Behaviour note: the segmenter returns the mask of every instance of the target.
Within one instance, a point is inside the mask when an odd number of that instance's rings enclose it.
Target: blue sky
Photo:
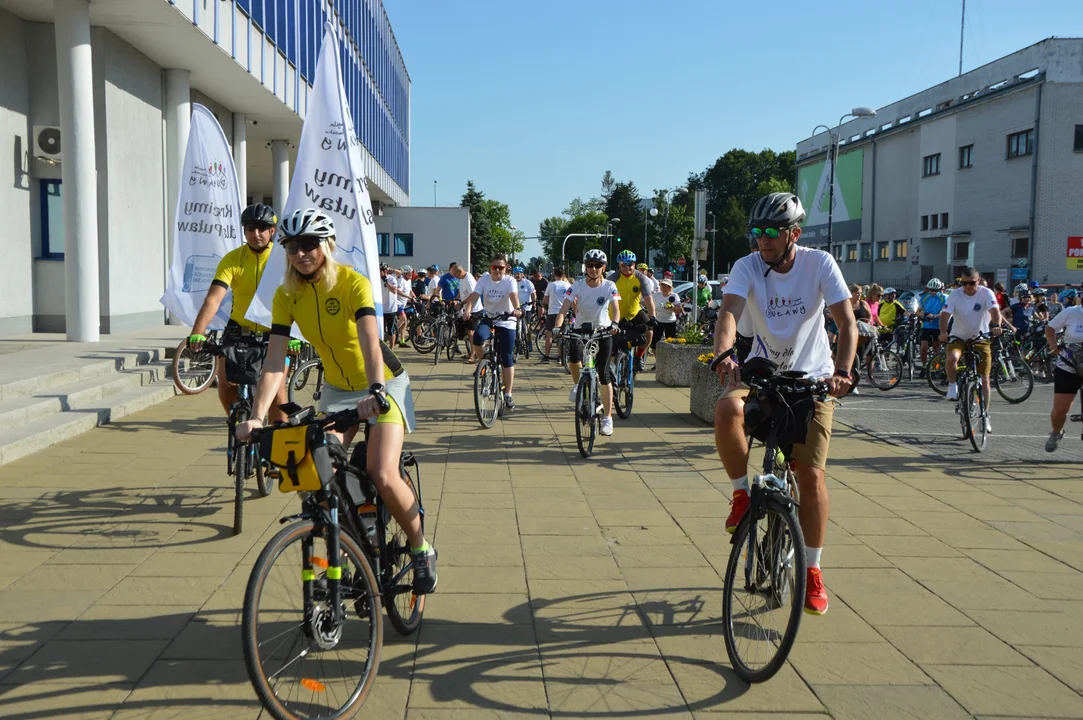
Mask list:
[[[412,205],[432,205],[435,179],[438,205],[457,205],[469,178],[487,195],[509,204],[514,226],[536,236],[539,221],[564,209],[572,198],[598,195],[602,173],[610,169],[618,180],[633,180],[641,192],[680,185],[690,172],[702,170],[731,148],[788,150],[820,123],[833,125],[851,106],[866,105],[878,108],[957,75],[960,19],[960,0],[825,0],[821,2],[722,0],[384,0],[412,81]],[[968,0],[963,72],[1051,36],[1083,36],[1083,0]],[[536,241],[527,241],[526,257],[539,253]]]

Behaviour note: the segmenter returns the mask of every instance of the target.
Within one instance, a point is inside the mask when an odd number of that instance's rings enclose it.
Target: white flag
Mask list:
[[[339,64],[338,41],[328,22],[319,56],[313,89],[302,131],[286,206],[279,214],[283,218],[297,210],[314,207],[325,211],[334,221],[336,234],[335,261],[354,268],[372,282],[378,329],[382,332],[383,305],[379,274],[378,248],[372,206],[362,162],[360,142],[357,138],[347,102]],[[271,325],[271,312],[274,295],[283,280],[287,262],[284,251],[276,239],[258,288],[245,317],[267,327]]]
[[[239,246],[243,239],[240,218],[241,209],[238,183],[231,152],[221,127],[212,113],[201,104],[193,104],[190,130],[184,161],[180,192],[177,201],[173,255],[165,292],[160,301],[172,314],[187,325],[192,326],[206,296],[218,264],[225,254]],[[210,329],[223,329],[228,321],[231,299],[228,295],[209,325]]]

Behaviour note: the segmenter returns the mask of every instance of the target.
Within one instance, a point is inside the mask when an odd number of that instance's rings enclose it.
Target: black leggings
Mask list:
[[[651,348],[654,349],[659,342],[667,338],[671,338],[676,337],[677,331],[677,323],[675,319],[673,322],[658,322],[651,342]]]
[[[598,351],[595,358],[599,381],[601,385],[611,385],[611,378],[609,372],[609,359],[612,354],[612,337],[608,336],[598,341]],[[569,347],[569,363],[583,363],[585,351],[584,343],[578,340],[573,340]],[[591,324],[585,323],[582,327],[575,330],[579,333],[588,334],[595,332]]]

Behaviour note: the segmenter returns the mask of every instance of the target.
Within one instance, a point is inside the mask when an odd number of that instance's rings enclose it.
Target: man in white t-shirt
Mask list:
[[[958,361],[965,348],[965,341],[985,336],[1001,334],[1001,317],[999,305],[992,290],[979,284],[981,275],[976,268],[968,267],[961,276],[962,286],[951,293],[940,315],[940,341],[944,343],[949,341],[948,326],[950,321],[953,341],[948,344],[946,355],[946,371],[949,384],[946,396],[948,400],[958,400],[956,373]],[[990,397],[991,348],[988,339],[974,343],[980,357],[978,370],[981,377],[986,409],[984,421],[986,433],[992,431],[988,413]]]
[[[731,512],[725,529],[733,533],[750,504],[747,473],[749,459],[744,426],[744,399],[750,390],[740,384],[740,369],[734,346],[738,319],[751,315],[753,343],[749,359],[762,358],[777,364],[779,371],[802,371],[810,378],[826,382],[833,397],[845,394],[851,387],[851,374],[858,334],[846,283],[833,257],[826,252],[797,245],[805,212],[799,199],[791,193],[772,193],[757,200],[750,213],[749,228],[755,252],[738,260],[731,271],[715,333],[715,359],[711,364],[728,390],[715,408],[715,444],[734,489]],[[794,444],[791,456],[795,462],[800,499],[799,517],[807,548],[805,613],[821,615],[827,611],[828,600],[819,565],[827,528],[829,500],[824,477],[832,426],[833,404],[817,402],[804,442]],[[839,329],[838,351],[833,363],[823,320],[823,310],[826,303]]]
[[[477,282],[472,273],[468,272],[465,267],[453,262],[448,271],[458,280],[458,296],[465,309],[465,301],[475,290]],[[464,360],[464,364],[475,364],[483,358],[481,353],[475,354],[474,346],[471,341],[473,332],[477,326],[477,318],[462,319],[464,335],[470,334],[465,338],[467,349]],[[477,299],[470,307],[470,314],[480,313],[483,308],[481,300]]]
[[[495,333],[499,347],[504,387],[504,404],[507,409],[514,409],[513,393],[514,371],[514,353],[516,334],[517,318],[520,314],[518,294],[515,280],[508,275],[508,264],[505,254],[497,254],[492,259],[489,272],[478,279],[475,288],[464,301],[464,321],[470,321],[474,304],[480,297],[487,315],[492,317],[511,312],[514,318],[495,321],[492,328],[485,322],[479,323],[472,339],[475,355],[480,358],[483,354],[483,344]]]
[[[537,299],[534,283],[526,277],[525,270],[522,266],[517,265],[514,269],[514,273],[513,277],[516,283],[517,293],[519,301],[519,306],[523,311],[523,320],[522,327],[528,330],[534,313]]]
[[[563,270],[556,267],[553,271],[553,280],[548,283],[542,299],[546,306],[546,317],[545,321],[546,333],[545,349],[541,359],[541,363],[548,363],[552,347],[553,332],[558,314],[564,301],[566,293],[571,284],[566,279]]]
[[[1054,385],[1053,406],[1051,413],[1051,432],[1045,447],[1047,452],[1054,452],[1064,435],[1063,429],[1067,415],[1083,385],[1083,377],[1077,364],[1083,366],[1083,335],[1083,306],[1068,306],[1050,320],[1045,329],[1045,335],[1050,352],[1057,356],[1053,380]],[[1065,347],[1063,351],[1059,349],[1057,335],[1058,331],[1064,331],[1062,341]],[[1064,300],[1069,302],[1075,299],[1075,294],[1066,294]],[[1073,289],[1068,293],[1077,293]]]

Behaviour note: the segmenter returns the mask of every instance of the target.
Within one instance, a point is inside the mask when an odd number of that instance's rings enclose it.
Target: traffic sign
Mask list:
[[[683,267],[686,263],[686,259],[683,257],[677,259],[677,265]]]

